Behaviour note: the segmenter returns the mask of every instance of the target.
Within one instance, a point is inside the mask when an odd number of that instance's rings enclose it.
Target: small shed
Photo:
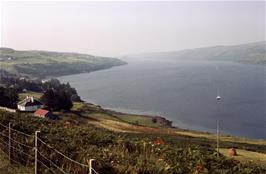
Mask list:
[[[47,110],[43,109],[39,109],[35,111],[34,116],[38,117],[43,118],[55,119],[55,118],[51,112]]]

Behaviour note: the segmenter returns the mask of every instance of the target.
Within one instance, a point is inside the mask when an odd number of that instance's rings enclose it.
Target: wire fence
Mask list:
[[[57,150],[48,144],[38,137],[39,130],[38,132],[37,130],[33,136],[15,129],[11,128],[11,124],[7,125],[0,123],[0,149],[7,155],[9,160],[11,164],[14,163],[30,167],[30,168],[34,168],[34,173],[37,174],[47,173],[56,174],[99,174],[93,167],[94,158],[89,160],[88,164],[84,164],[72,159],[61,152]]]

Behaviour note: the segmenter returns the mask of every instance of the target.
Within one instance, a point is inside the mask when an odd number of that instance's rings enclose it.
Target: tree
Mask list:
[[[45,92],[44,93],[41,97],[41,100],[44,104],[45,105],[49,108],[51,109],[55,109],[55,104],[56,106],[55,99],[55,95],[53,90],[51,89],[50,89]]]
[[[2,106],[6,106],[8,99],[5,95],[5,88],[4,87],[0,87],[0,105]]]
[[[41,100],[49,109],[54,110],[65,110],[69,111],[73,106],[71,98],[65,90],[63,89],[53,90],[55,89],[50,89],[46,91],[41,98]]]
[[[6,107],[16,108],[17,101],[18,99],[18,95],[17,91],[13,88],[8,88],[0,87],[0,105]]]
[[[59,108],[65,110],[69,111],[73,106],[70,96],[68,96],[66,92],[62,90],[63,91],[59,91],[57,98],[57,99],[59,102]]]
[[[71,100],[75,102],[82,102],[81,98],[79,98],[81,97],[76,94],[72,94],[74,95],[71,95]]]

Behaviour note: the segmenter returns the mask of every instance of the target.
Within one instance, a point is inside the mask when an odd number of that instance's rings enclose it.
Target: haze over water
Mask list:
[[[221,125],[221,133],[229,134],[253,138],[266,138],[265,107],[265,67],[261,65],[252,65],[228,62],[208,61],[152,61],[135,61],[131,62],[127,65],[90,73],[80,74],[61,77],[59,79],[64,82],[70,82],[71,85],[76,88],[82,99],[91,102],[98,104],[104,107],[126,112],[151,114],[152,115],[160,115],[172,120],[174,125],[182,128],[213,132],[216,130],[216,121],[219,120]],[[222,99],[219,103],[215,100],[217,95],[221,95]]]

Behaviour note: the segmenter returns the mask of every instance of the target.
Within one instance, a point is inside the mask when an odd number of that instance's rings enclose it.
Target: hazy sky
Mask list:
[[[1,13],[1,27],[2,33],[1,42],[2,46],[17,49],[32,49],[62,51],[79,52],[107,56],[114,56],[133,53],[152,52],[158,51],[177,50],[198,47],[244,43],[265,40],[265,2],[254,2],[249,2],[3,2]]]

